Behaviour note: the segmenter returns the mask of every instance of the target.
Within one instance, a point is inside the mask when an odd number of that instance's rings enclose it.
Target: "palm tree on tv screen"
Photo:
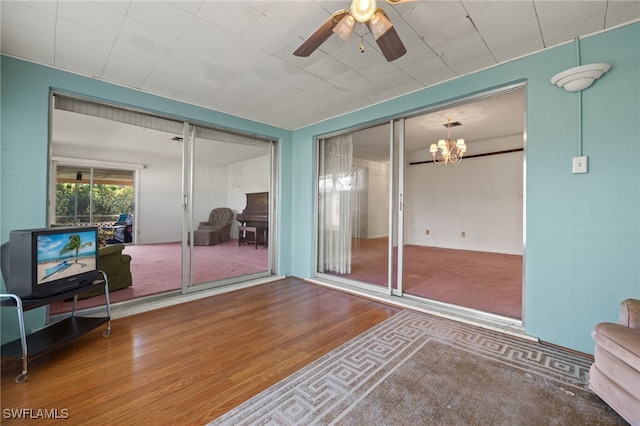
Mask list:
[[[86,243],[82,244],[80,236],[76,234],[69,235],[69,240],[65,246],[60,250],[60,256],[70,252],[75,252],[75,263],[78,263],[79,251],[80,249],[86,247],[91,246],[92,242],[90,241]]]

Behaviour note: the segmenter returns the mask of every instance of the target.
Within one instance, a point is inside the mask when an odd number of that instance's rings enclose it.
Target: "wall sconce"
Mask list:
[[[583,90],[591,86],[595,80],[599,78],[610,69],[610,65],[605,63],[595,63],[576,67],[575,67],[554,75],[551,79],[551,83],[563,88],[570,92],[574,92]]]

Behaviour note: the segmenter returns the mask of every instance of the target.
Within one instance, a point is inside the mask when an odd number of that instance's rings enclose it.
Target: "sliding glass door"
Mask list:
[[[106,245],[124,245],[123,253],[131,257],[132,285],[125,291],[113,291],[113,300],[117,301],[169,292],[187,292],[271,275],[276,242],[276,219],[272,211],[276,201],[274,177],[276,173],[276,142],[266,138],[210,128],[141,111],[79,99],[65,94],[52,93],[51,110],[51,144],[48,222],[51,226],[63,224],[98,224]]]
[[[318,170],[317,193],[318,206],[317,227],[317,276],[378,292],[390,293],[393,283],[393,260],[396,254],[393,250],[394,234],[390,222],[391,214],[392,183],[391,168],[393,152],[391,143],[392,127],[389,123],[364,130],[325,138],[318,140]],[[377,138],[376,143],[372,143],[372,138]]]
[[[448,309],[501,316],[517,320],[522,319],[523,269],[523,206],[525,90],[521,84],[443,106],[386,124],[323,138],[318,141],[317,222],[317,263],[316,274],[318,278],[347,286],[428,300]],[[431,147],[445,146],[445,138],[465,139],[467,149],[461,161],[434,163]]]
[[[406,129],[421,129],[423,137],[408,142],[405,172],[403,274],[403,293],[463,308],[518,319],[522,319],[523,267],[523,218],[525,111],[525,91],[521,85],[510,89],[484,94],[468,101],[406,119]],[[435,163],[428,149],[430,144],[445,138],[455,140],[464,139],[468,149],[458,163]]]
[[[271,257],[270,232],[273,228],[270,211],[272,195],[272,142],[193,125],[186,125],[184,153],[185,161],[185,205],[184,216],[186,236],[183,247],[185,260],[184,290],[189,291],[200,288],[218,286],[271,274]]]

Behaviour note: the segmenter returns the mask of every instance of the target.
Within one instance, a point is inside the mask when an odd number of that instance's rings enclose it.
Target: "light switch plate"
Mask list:
[[[572,173],[576,174],[581,173],[587,173],[588,160],[588,156],[580,156],[578,157],[573,157],[572,169]]]

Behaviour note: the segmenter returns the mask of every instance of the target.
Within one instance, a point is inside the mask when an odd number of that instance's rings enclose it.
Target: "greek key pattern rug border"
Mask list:
[[[592,362],[587,358],[533,342],[469,325],[420,313],[405,310],[400,312],[339,347],[210,423],[210,425],[305,424],[325,424],[320,419],[327,417],[336,419],[336,414],[366,394],[368,388],[375,385],[374,380],[403,362],[430,339],[445,343],[474,354],[553,381],[565,386],[584,389],[588,380],[588,370]]]

